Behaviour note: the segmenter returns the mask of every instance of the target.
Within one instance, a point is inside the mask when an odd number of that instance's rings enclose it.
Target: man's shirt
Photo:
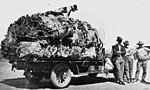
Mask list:
[[[150,49],[146,48],[147,47],[143,47],[141,48],[137,48],[137,53],[136,51],[137,59],[144,60],[149,58],[149,55],[148,55],[150,51]]]
[[[126,49],[126,52],[125,57],[132,59],[134,59],[134,58],[136,51],[135,49],[128,48],[124,48]]]

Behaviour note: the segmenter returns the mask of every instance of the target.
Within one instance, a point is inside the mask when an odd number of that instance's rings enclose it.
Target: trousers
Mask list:
[[[129,58],[127,55],[124,59],[124,64],[125,62],[124,67],[124,76],[126,76],[127,80],[131,80],[133,72],[133,58]]]
[[[124,69],[124,61],[122,57],[115,57],[114,59],[113,57],[113,62],[112,62],[114,66],[114,71],[113,69],[114,73],[114,76],[116,80],[123,81],[123,77]]]
[[[139,79],[139,75],[141,67],[142,67],[143,71],[142,76],[142,80],[145,80],[147,72],[147,60],[138,60],[137,64],[137,68],[135,76],[135,79]]]

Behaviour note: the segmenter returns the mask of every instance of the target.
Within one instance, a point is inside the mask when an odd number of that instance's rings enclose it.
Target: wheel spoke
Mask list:
[[[52,80],[54,86],[59,87],[64,87],[68,85],[71,79],[71,76],[69,75],[70,71],[69,73],[69,67],[67,65],[63,64],[59,64],[54,67],[52,72],[53,72],[51,76],[51,80]]]

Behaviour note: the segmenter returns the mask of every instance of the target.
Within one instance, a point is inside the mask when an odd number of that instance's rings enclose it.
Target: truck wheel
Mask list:
[[[25,76],[26,76],[26,78],[30,83],[35,84],[40,82],[43,78],[43,77],[42,73],[37,73],[27,72]]]
[[[63,64],[58,64],[53,67],[51,74],[51,81],[54,86],[55,87],[59,88],[63,88],[68,86],[71,80],[71,71],[69,67],[70,66],[66,66],[68,65],[61,63]]]

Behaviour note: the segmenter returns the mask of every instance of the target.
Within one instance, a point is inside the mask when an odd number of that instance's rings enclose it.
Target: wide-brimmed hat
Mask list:
[[[123,40],[122,37],[118,36],[116,41],[122,41]]]
[[[142,41],[138,41],[137,45],[143,45],[144,43]]]
[[[127,40],[128,41],[124,41],[123,44],[128,45],[129,45],[129,41]]]

